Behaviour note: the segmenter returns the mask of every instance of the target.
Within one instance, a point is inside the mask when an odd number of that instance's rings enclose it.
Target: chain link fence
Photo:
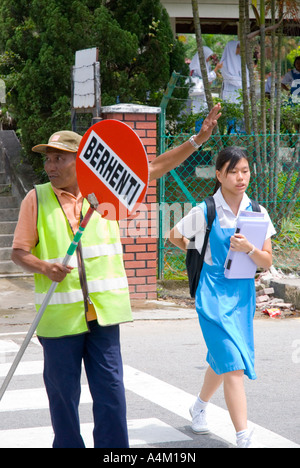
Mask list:
[[[233,145],[243,147],[248,153],[252,174],[250,186],[247,192],[250,197],[259,201],[268,211],[277,231],[276,235],[273,239],[273,252],[274,266],[286,272],[300,273],[300,134],[295,132],[295,121],[299,130],[299,110],[286,106],[282,107],[281,121],[284,122],[284,132],[280,135],[247,135],[243,133],[243,113],[241,105],[222,102],[222,116],[219,121],[220,135],[213,136],[199,151],[195,151],[191,157],[180,166],[160,180],[159,185],[159,262],[159,278],[176,279],[187,278],[185,263],[185,254],[168,242],[168,233],[179,220],[189,212],[191,208],[213,193],[215,182],[215,161],[218,153],[222,148]],[[203,101],[196,96],[189,97],[194,86],[189,77],[183,76],[174,72],[161,103],[159,154],[184,142],[193,134],[199,131],[203,120],[199,115],[195,120],[195,111],[201,108]],[[166,131],[166,108],[173,107],[176,115],[178,102],[185,102],[184,128],[192,128],[196,119],[195,131],[174,130],[168,135]],[[92,114],[76,114],[76,131],[83,134],[91,124]],[[220,84],[216,83],[212,90],[214,98],[218,98],[220,93]],[[257,82],[257,91],[261,87]]]
[[[256,137],[237,133],[228,135],[215,135],[198,151],[174,171],[166,175],[160,186],[160,199],[161,223],[159,245],[161,269],[160,276],[165,279],[175,279],[186,278],[185,254],[171,244],[167,238],[169,230],[196,205],[212,194],[215,184],[215,160],[218,153],[223,147],[233,145],[242,147],[247,151],[250,162],[252,175],[250,185],[247,192],[250,197],[258,200],[268,211],[278,233],[273,239],[273,250],[274,266],[286,272],[300,272],[300,200],[299,196],[300,184],[300,134],[274,136],[268,135],[263,135]],[[175,136],[164,136],[165,149],[169,149],[180,144],[191,136],[193,132],[179,134]],[[264,148],[265,160],[257,161],[257,143]],[[279,149],[274,153],[275,143]]]

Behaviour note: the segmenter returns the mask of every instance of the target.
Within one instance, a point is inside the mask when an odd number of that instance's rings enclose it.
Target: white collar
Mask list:
[[[229,211],[227,212],[233,213],[231,209],[225,200],[222,194],[221,188],[220,187],[214,196],[216,207],[216,208],[221,207],[222,207],[224,211]],[[244,193],[242,200],[240,204],[238,215],[242,211],[246,210],[251,202],[250,199],[246,193]]]

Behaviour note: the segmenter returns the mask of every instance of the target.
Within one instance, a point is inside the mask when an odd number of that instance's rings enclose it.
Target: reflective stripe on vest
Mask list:
[[[126,276],[122,278],[117,278],[104,280],[90,281],[88,283],[89,293],[94,293],[103,292],[120,289],[127,288],[128,284],[127,278]],[[49,300],[49,305],[65,305],[74,303],[82,301],[82,289],[76,291],[59,293],[54,293],[50,301]],[[35,293],[35,303],[41,305],[47,294],[41,294]]]
[[[98,213],[94,213],[86,228],[82,238],[82,253],[86,274],[89,297],[94,305],[99,324],[103,326],[114,325],[132,320],[127,278],[124,267],[118,224],[116,222],[103,220]],[[79,334],[88,331],[88,325],[86,319],[83,294],[80,284],[76,252],[69,263],[74,268],[57,287],[37,329],[38,336],[47,337],[55,337]],[[53,191],[50,183],[36,186],[38,202],[38,220],[37,225],[39,237],[39,242],[32,253],[42,260],[52,263],[62,263],[63,259],[74,236],[67,219]],[[36,308],[39,310],[52,282],[46,276],[37,274],[35,278],[36,294]],[[89,207],[88,203],[84,200],[82,211],[84,215]]]
[[[83,258],[86,259],[110,255],[122,255],[123,251],[122,246],[119,242],[114,244],[107,244],[90,247],[85,247],[81,250],[83,250]],[[77,256],[73,255],[69,262],[69,266],[74,268],[78,268]],[[60,258],[48,259],[47,261],[50,263],[63,263],[64,257]]]

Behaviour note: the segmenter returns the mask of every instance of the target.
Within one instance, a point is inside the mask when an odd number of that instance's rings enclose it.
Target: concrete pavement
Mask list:
[[[22,276],[18,277],[4,277],[0,278],[0,331],[4,333],[6,328],[13,326],[16,330],[21,327],[27,326],[31,324],[35,315],[34,298],[34,281],[32,276]],[[171,300],[153,300],[149,301],[133,300],[132,305],[134,320],[173,320],[195,318],[196,314],[194,307],[190,305],[183,305]]]
[[[158,300],[132,300],[132,307],[134,320],[175,320],[197,318],[193,300],[190,299],[188,289],[185,283],[175,282],[160,282],[159,289],[161,298]],[[34,298],[34,282],[32,274],[27,276],[5,277],[0,277],[0,330],[5,333],[5,328],[13,326],[16,329],[31,324],[35,315]],[[281,280],[280,286],[285,298],[290,298],[289,291],[291,291],[292,297],[300,297],[300,280],[290,279],[292,280]],[[299,311],[289,313],[288,318],[299,317]],[[258,311],[255,318],[267,318]]]

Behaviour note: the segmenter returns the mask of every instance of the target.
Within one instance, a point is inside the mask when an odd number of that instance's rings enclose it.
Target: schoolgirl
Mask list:
[[[275,234],[275,229],[265,209],[261,209],[269,223],[266,239],[262,250],[256,249],[242,234],[235,234],[235,226],[239,212],[245,210],[252,211],[251,201],[245,193],[250,182],[250,171],[246,152],[237,147],[227,147],[219,153],[216,163],[216,186],[214,196],[216,215],[212,228],[196,295],[195,302],[201,328],[208,349],[207,360],[209,366],[206,373],[202,389],[190,411],[192,418],[192,429],[197,435],[209,432],[206,420],[206,411],[208,403],[218,388],[223,382],[225,399],[237,436],[237,446],[241,448],[255,448],[252,435],[247,426],[247,405],[244,384],[244,374],[252,380],[256,379],[254,364],[253,318],[255,313],[256,297],[254,279],[226,279],[224,275],[224,265],[229,249],[249,254],[258,267],[268,269],[272,264],[272,255],[271,236]],[[190,238],[195,237],[196,248],[200,251],[202,246],[206,227],[206,205],[204,202],[191,210],[189,214],[174,227],[170,234],[170,241],[186,252]]]
[[[240,92],[242,89],[242,71],[240,51],[240,45],[239,41],[233,41],[229,41],[225,47],[222,57],[220,61],[223,65],[221,72],[223,78],[223,82],[221,96],[224,101],[235,103],[238,103],[240,98]],[[248,69],[246,69],[247,83],[247,87],[249,87],[249,74]]]

